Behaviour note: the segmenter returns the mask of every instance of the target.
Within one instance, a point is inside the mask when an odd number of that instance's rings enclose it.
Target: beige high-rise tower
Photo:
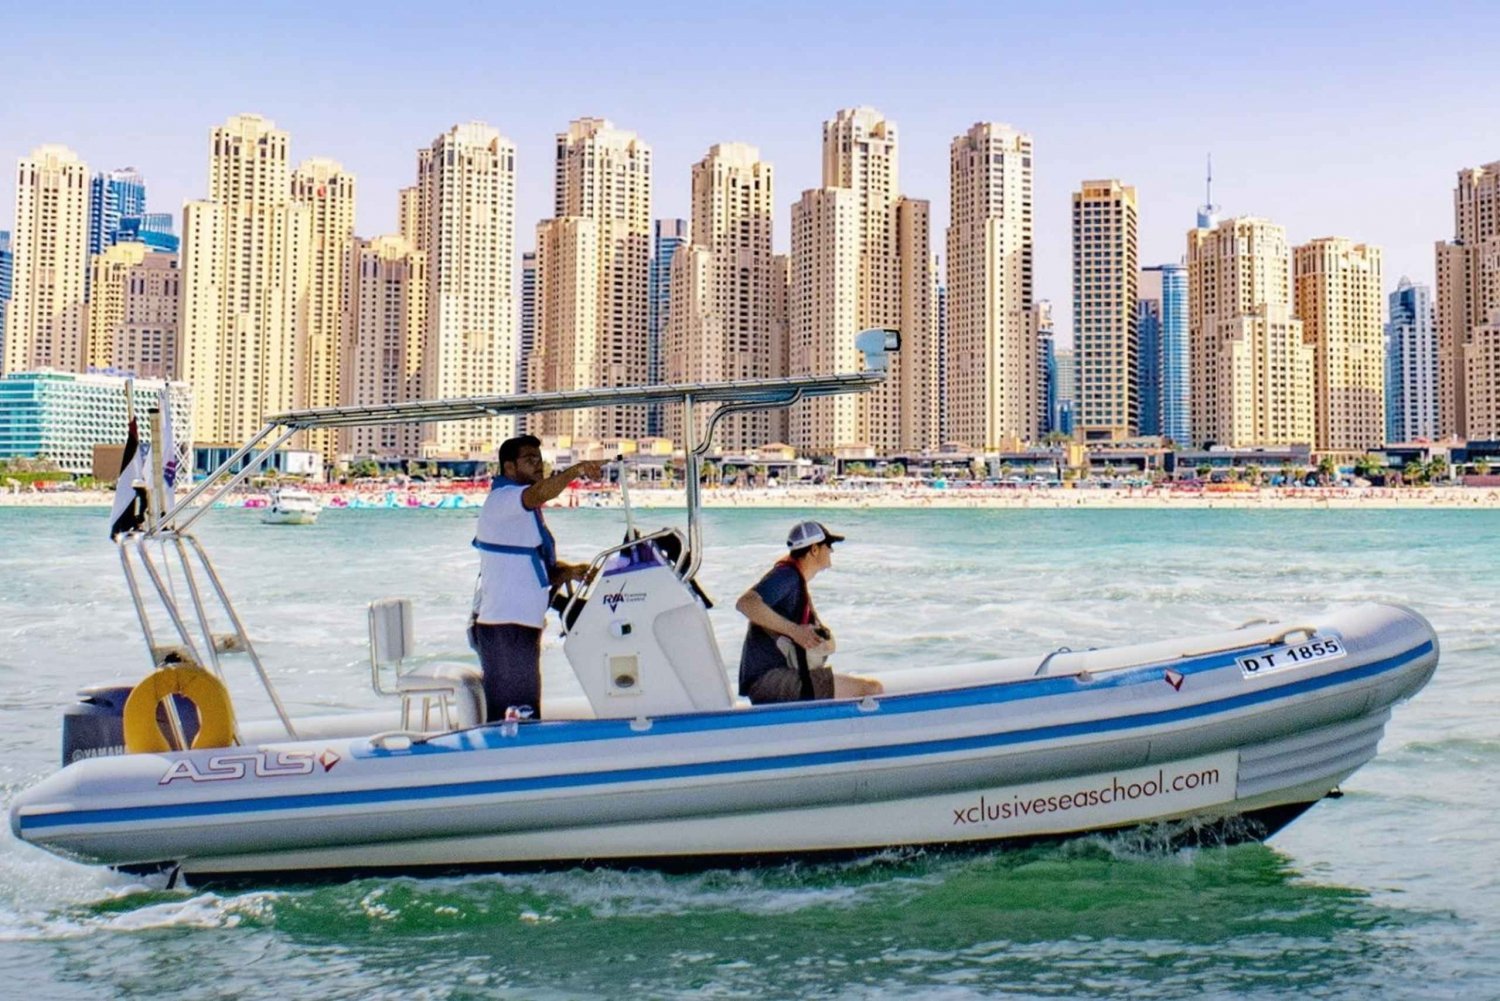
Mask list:
[[[1303,325],[1304,341],[1314,348],[1314,380],[1315,450],[1356,453],[1380,447],[1385,439],[1385,399],[1384,305],[1380,248],[1328,236],[1294,248],[1295,313]]]
[[[354,241],[348,296],[350,301],[348,349],[343,361],[348,404],[375,406],[423,399],[422,366],[427,318],[428,279],[425,255],[399,235]],[[356,457],[409,457],[419,454],[422,443],[422,425],[387,425],[348,430],[341,447]]]
[[[783,374],[783,357],[777,346],[783,337],[774,286],[778,271],[772,248],[774,201],[772,168],[752,145],[732,143],[713,146],[692,169],[692,244],[678,249],[673,258],[664,366],[667,383],[762,379]],[[768,443],[781,432],[773,411],[759,411],[728,417],[717,429],[715,444],[724,451],[739,452]],[[666,409],[667,435],[682,438],[681,408],[674,406]],[[701,435],[708,411],[699,407],[696,432]]]
[[[516,338],[513,282],[515,259],[515,146],[487,124],[470,123],[454,126],[419,153],[420,206],[417,219],[428,271],[427,334],[422,363],[422,394],[426,399],[508,394],[514,391]],[[499,444],[514,431],[514,418],[498,418],[431,424],[422,450],[430,456],[491,459]],[[411,225],[409,208],[403,212],[403,225]]]
[[[1192,395],[1192,432],[1195,443],[1234,447],[1314,443],[1315,436],[1313,395],[1314,347],[1304,342],[1302,322],[1293,316],[1289,300],[1289,256],[1284,229],[1262,218],[1229,218],[1212,229],[1200,228],[1188,232],[1189,342]]]
[[[1436,285],[1435,322],[1438,344],[1438,425],[1440,433],[1467,439],[1492,439],[1500,436],[1500,404],[1495,387],[1489,382],[1500,369],[1500,161],[1458,172],[1454,196],[1454,240],[1436,244]]]
[[[296,408],[305,357],[303,328],[310,275],[311,218],[305,207],[291,200],[288,135],[260,115],[239,115],[213,130],[211,138],[209,199],[186,203],[181,248],[183,293],[180,376],[193,386],[194,432],[202,443],[242,443],[263,425],[265,416]]]
[[[17,173],[12,295],[6,311],[3,372],[50,368],[71,372],[82,372],[87,359],[87,320],[85,298],[85,277],[88,266],[89,178],[87,165],[65,146],[43,145],[19,161]]]
[[[991,450],[1038,438],[1046,402],[1039,340],[1033,330],[1032,305],[1033,217],[1031,137],[1000,123],[978,123],[950,143],[950,170],[952,218],[947,234],[948,329],[947,352],[948,436],[976,448]]]
[[[537,391],[646,384],[649,322],[648,283],[651,235],[651,149],[633,133],[616,127],[604,119],[582,117],[556,136],[555,217],[538,224],[536,341],[527,379]],[[599,440],[642,437],[646,431],[645,407],[558,411],[528,423],[544,433]]]
[[[298,391],[299,407],[313,408],[334,406],[347,401],[348,393],[342,383],[344,362],[347,352],[345,332],[349,275],[354,237],[355,209],[355,179],[338,162],[314,157],[298,167],[291,177],[293,199],[307,208],[311,229],[309,284],[302,329],[304,362]],[[322,453],[326,465],[332,467],[340,447],[340,434],[328,428],[306,432],[303,447]]]
[[[1139,275],[1137,199],[1135,189],[1116,180],[1086,180],[1072,198],[1074,339],[1078,382],[1075,425],[1086,440],[1117,440],[1133,436],[1138,430],[1137,338],[1135,316]]]
[[[790,374],[825,374],[858,370],[864,363],[852,346],[854,334],[864,327],[887,327],[900,329],[903,343],[884,386],[854,397],[815,400],[792,409],[790,423],[792,443],[804,450],[827,452],[845,445],[869,445],[884,453],[908,453],[934,448],[938,432],[938,365],[933,294],[930,267],[930,215],[928,202],[900,196],[896,126],[871,108],[843,109],[823,125],[823,187],[806,192],[792,210],[791,286],[788,297]]]
[[[126,242],[113,244],[91,261],[89,325],[89,365],[127,370],[143,378],[177,379],[176,355],[181,301],[181,275],[176,254],[152,252],[142,243]]]

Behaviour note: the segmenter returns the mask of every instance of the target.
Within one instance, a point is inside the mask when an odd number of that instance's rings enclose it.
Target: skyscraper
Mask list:
[[[146,213],[141,215],[121,217],[118,235],[119,241],[144,243],[151,250],[169,253],[177,253],[180,248],[180,241],[173,231],[173,216],[169,213]]]
[[[1454,194],[1454,239],[1436,244],[1436,326],[1438,342],[1439,434],[1469,439],[1500,438],[1500,401],[1496,401],[1491,387],[1500,370],[1500,267],[1495,263],[1500,260],[1500,161],[1459,171]],[[1480,405],[1469,398],[1476,392],[1484,397]]]
[[[1086,180],[1072,197],[1074,337],[1078,386],[1076,421],[1086,440],[1124,439],[1136,434],[1139,409],[1135,315],[1139,274],[1136,190],[1115,180]]]
[[[181,294],[177,255],[151,251],[145,244],[122,240],[91,259],[91,298],[89,312],[89,364],[93,367],[126,371],[143,378],[176,380]]]
[[[1403,275],[1397,289],[1389,295],[1389,320],[1386,326],[1386,439],[1390,442],[1408,442],[1420,439],[1436,439],[1439,434],[1438,395],[1438,344],[1434,326],[1431,294],[1427,286],[1414,284]]]
[[[293,409],[299,401],[299,375],[305,362],[304,323],[300,308],[308,296],[312,219],[305,206],[292,200],[289,167],[289,135],[260,115],[238,115],[211,131],[208,199],[185,204],[181,259],[183,283],[181,377],[193,387],[194,423],[200,442],[230,444],[244,441],[262,426],[264,416]]]
[[[90,218],[88,243],[90,256],[99,254],[119,241],[122,219],[126,217],[138,218],[145,214],[146,202],[146,190],[143,178],[132,166],[93,175],[90,185]]]
[[[1044,408],[1039,420],[1036,439],[1051,431],[1051,413],[1054,402],[1053,397],[1054,387],[1053,372],[1056,362],[1056,333],[1052,313],[1052,302],[1043,298],[1034,302],[1029,313],[1028,331],[1036,343],[1039,362],[1037,372],[1038,387],[1036,393]]]
[[[1320,451],[1360,452],[1379,447],[1385,438],[1384,364],[1381,253],[1379,248],[1329,236],[1294,248],[1294,286],[1297,316],[1302,322],[1305,342],[1314,348],[1314,380],[1315,448]]]
[[[1195,444],[1233,447],[1313,443],[1315,435],[1312,346],[1304,343],[1302,322],[1293,316],[1290,304],[1289,254],[1283,228],[1266,220],[1246,217],[1226,220],[1212,229],[1195,229],[1188,232],[1189,338],[1192,396],[1191,432]]]
[[[414,206],[403,199],[402,225],[415,229],[422,241],[414,248],[425,253],[428,279],[426,338],[422,363],[422,396],[429,399],[507,394],[515,387],[515,310],[512,285],[515,265],[515,146],[487,124],[470,123],[452,127],[419,153],[419,196]],[[434,457],[489,458],[514,428],[514,419],[497,417],[471,421],[443,422],[430,425],[423,450]]]
[[[976,448],[991,449],[1039,438],[1046,411],[1042,347],[1032,330],[1033,213],[1031,136],[1001,124],[978,123],[950,143],[952,221],[947,231],[948,333],[947,395],[948,434]]]
[[[354,242],[355,180],[338,162],[316,157],[301,164],[291,175],[292,198],[304,207],[311,224],[308,297],[304,314],[302,364],[298,377],[297,398],[299,408],[332,407],[347,401],[349,394],[343,383],[347,350],[345,313],[349,303],[347,286]],[[334,466],[341,443],[337,431],[324,428],[306,432],[302,447],[319,452],[328,468]]]
[[[0,365],[2,367],[5,356],[4,347],[6,332],[6,314],[13,287],[13,253],[11,249],[11,235],[9,231],[0,231]]]
[[[673,264],[665,362],[666,382],[684,382],[762,379],[782,375],[781,318],[776,315],[774,287],[777,271],[772,248],[774,193],[772,165],[761,159],[757,148],[741,143],[715,144],[692,169],[692,243]],[[740,452],[766,444],[774,438],[772,412],[763,410],[730,416],[721,424],[716,441],[724,450]],[[667,407],[667,432],[675,438],[681,436],[681,407]],[[701,433],[708,413],[699,408],[696,430]]]
[[[1161,434],[1162,413],[1161,404],[1162,327],[1163,323],[1159,272],[1144,267],[1140,274],[1135,313],[1137,349],[1136,383],[1138,388],[1138,406],[1137,427],[1139,435],[1154,436]]]
[[[938,426],[936,315],[930,271],[930,214],[928,202],[900,196],[897,127],[871,108],[843,109],[823,125],[823,187],[805,192],[792,209],[791,285],[788,302],[790,338],[789,363],[791,374],[824,374],[861,369],[864,361],[852,347],[854,333],[865,327],[892,327],[901,330],[903,344],[884,385],[870,393],[799,403],[790,417],[792,443],[805,450],[828,451],[843,445],[864,444],[886,453],[920,451],[936,445]]]
[[[520,321],[517,356],[517,390],[522,391],[526,386],[526,374],[535,343],[536,331],[537,254],[534,250],[521,254],[521,282]]]
[[[666,380],[666,368],[663,355],[671,296],[671,269],[674,255],[689,239],[688,221],[681,219],[656,219],[653,225],[653,241],[648,283],[649,315],[647,381],[655,385]],[[650,435],[662,435],[664,427],[661,406],[654,406],[648,410],[647,430]]]
[[[939,409],[938,426],[938,440],[940,446],[951,440],[951,419],[948,377],[949,347],[948,300],[945,272],[941,263],[934,257],[932,269],[934,286],[933,295],[936,311],[935,341],[938,366],[937,388]]]
[[[648,375],[651,149],[632,132],[618,129],[605,119],[581,118],[556,137],[554,218],[538,225],[538,329],[531,381],[540,390],[563,390],[644,384]],[[646,433],[645,407],[549,412],[536,422],[545,433],[590,439],[636,438]]]
[[[1188,339],[1187,269],[1180,265],[1168,264],[1142,268],[1138,293],[1138,380],[1140,387],[1140,434],[1161,435],[1181,444],[1189,444]]]
[[[10,373],[45,367],[71,372],[84,371],[87,329],[85,286],[88,257],[89,181],[87,166],[68,147],[46,144],[20,160],[17,175],[12,298],[7,309],[7,329],[3,370]]]
[[[422,399],[424,332],[427,321],[428,278],[425,255],[401,236],[393,235],[353,241],[354,262],[348,287],[350,326],[344,378],[348,404],[378,406]],[[421,454],[423,426],[408,424],[350,428],[339,447],[357,457],[408,458]]]
[[[1052,417],[1052,429],[1060,433],[1071,436],[1075,426],[1075,413],[1078,389],[1075,351],[1069,349],[1054,349],[1055,368],[1054,375],[1056,411]]]

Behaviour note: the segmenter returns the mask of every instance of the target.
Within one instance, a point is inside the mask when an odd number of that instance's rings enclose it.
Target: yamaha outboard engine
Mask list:
[[[78,694],[80,702],[65,709],[62,730],[62,763],[64,767],[78,760],[124,754],[123,719],[124,705],[134,687],[128,684],[106,683],[81,689]],[[180,696],[173,696],[186,739],[190,744],[198,729],[198,719],[195,705],[189,700]],[[164,706],[157,706],[157,723],[164,733],[170,733]]]

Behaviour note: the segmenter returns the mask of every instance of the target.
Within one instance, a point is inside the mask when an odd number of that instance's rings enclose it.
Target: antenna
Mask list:
[[[1196,224],[1198,229],[1211,229],[1217,225],[1217,216],[1218,206],[1214,205],[1212,199],[1212,157],[1210,152],[1207,157],[1207,165],[1205,189],[1205,203],[1198,208]]]

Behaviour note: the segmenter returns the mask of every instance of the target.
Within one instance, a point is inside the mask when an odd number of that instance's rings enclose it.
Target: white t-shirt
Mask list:
[[[530,555],[490,552],[480,549],[480,593],[477,611],[479,622],[487,624],[513,623],[539,628],[543,626],[548,605],[549,587],[539,581],[534,561]],[[478,518],[476,537],[480,542],[533,549],[542,543],[535,513],[525,508],[522,499],[524,486],[513,484],[495,488],[489,493]]]

